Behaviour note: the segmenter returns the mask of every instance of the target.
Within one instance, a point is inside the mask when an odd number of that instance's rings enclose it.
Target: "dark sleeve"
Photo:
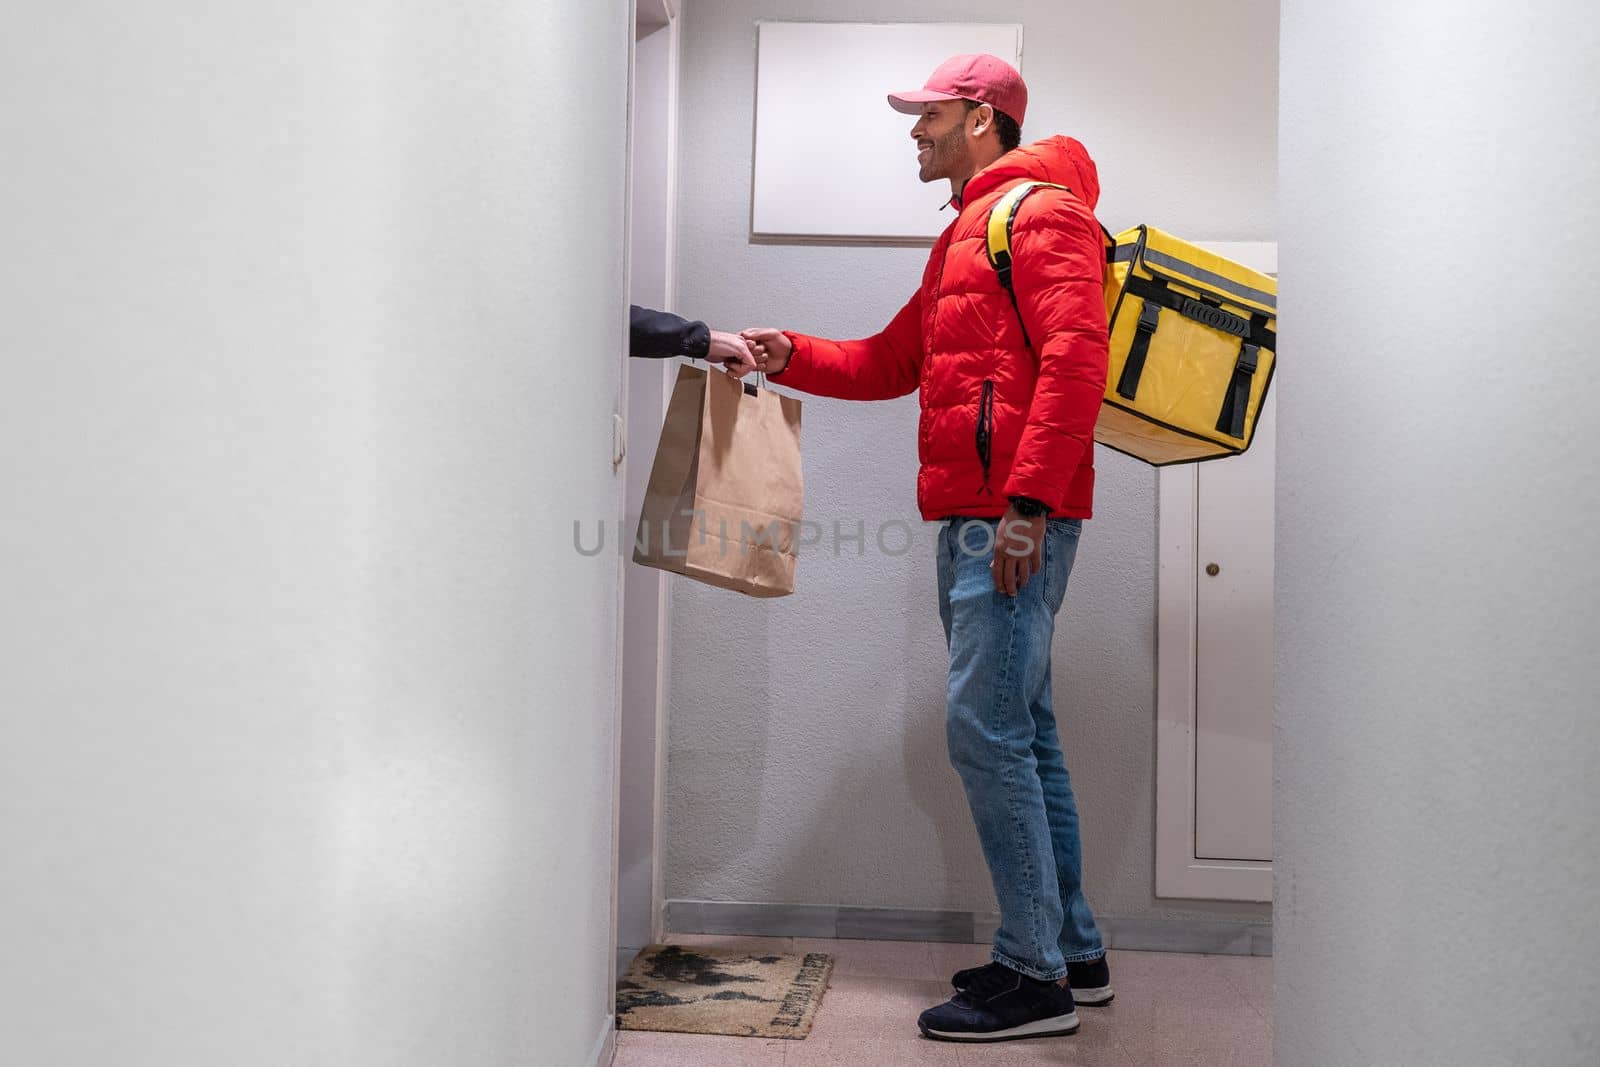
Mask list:
[[[709,352],[710,330],[704,322],[692,321],[670,313],[635,306],[630,306],[630,356],[644,358],[669,358],[680,356],[703,359]]]

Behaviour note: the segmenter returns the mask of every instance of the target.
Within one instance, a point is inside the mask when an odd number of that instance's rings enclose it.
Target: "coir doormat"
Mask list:
[[[809,1032],[834,964],[829,954],[769,954],[756,951],[694,946],[654,945],[641,952],[617,986],[617,1025],[619,1029],[803,1040]]]

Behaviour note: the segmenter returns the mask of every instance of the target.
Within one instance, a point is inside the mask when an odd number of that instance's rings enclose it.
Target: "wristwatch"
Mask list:
[[[1034,518],[1047,515],[1050,509],[1040,501],[1034,498],[1023,496],[1011,496],[1009,501],[1013,510],[1019,515],[1025,518]]]

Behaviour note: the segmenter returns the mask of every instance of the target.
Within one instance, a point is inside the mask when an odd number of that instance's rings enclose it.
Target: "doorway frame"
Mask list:
[[[667,32],[665,175],[664,196],[667,208],[662,269],[665,294],[661,307],[670,310],[676,307],[676,227],[678,175],[678,106],[680,86],[681,28],[680,0],[632,0],[630,16],[627,173],[625,206],[625,289],[631,289],[634,257],[634,183],[637,110],[637,43],[643,35]],[[660,942],[665,930],[663,847],[664,791],[670,650],[671,586],[664,573],[652,572],[656,582],[656,642],[650,660],[647,688],[653,696],[653,780],[650,801],[650,887],[648,941]],[[620,951],[637,947],[619,944],[622,921],[621,875],[627,858],[623,856],[622,762],[625,736],[640,724],[632,721],[623,698],[628,679],[638,673],[638,666],[629,664],[624,641],[619,639],[617,728],[613,746],[616,775],[613,794],[612,957],[620,967]],[[661,397],[659,410],[639,410],[627,387],[632,367],[624,351],[622,419],[621,433],[625,442],[630,424],[636,417],[658,427],[666,411],[676,360],[660,360]],[[626,632],[628,554],[619,551],[621,601],[618,630]],[[633,535],[624,522],[617,529],[623,542]],[[622,468],[637,459],[623,454]],[[616,971],[613,967],[613,998]]]

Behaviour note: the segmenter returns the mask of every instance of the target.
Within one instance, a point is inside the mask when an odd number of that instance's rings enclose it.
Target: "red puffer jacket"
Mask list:
[[[1090,517],[1093,492],[1093,434],[1107,375],[1108,343],[1104,295],[1105,247],[1093,209],[1100,193],[1095,165],[1079,141],[1058,136],[1012,151],[972,178],[963,191],[959,215],[934,245],[919,291],[880,334],[861,340],[839,342],[793,333],[794,355],[776,381],[810,393],[853,400],[891,399],[921,389],[918,501],[924,520],[954,516],[999,517],[1012,496],[1027,496],[1046,503],[1054,517]],[[1058,183],[1073,192],[1039,188],[1022,201],[1012,238],[1016,295],[1034,350],[1027,348],[1016,311],[987,259],[985,232],[991,207],[1007,189],[1025,179]]]

